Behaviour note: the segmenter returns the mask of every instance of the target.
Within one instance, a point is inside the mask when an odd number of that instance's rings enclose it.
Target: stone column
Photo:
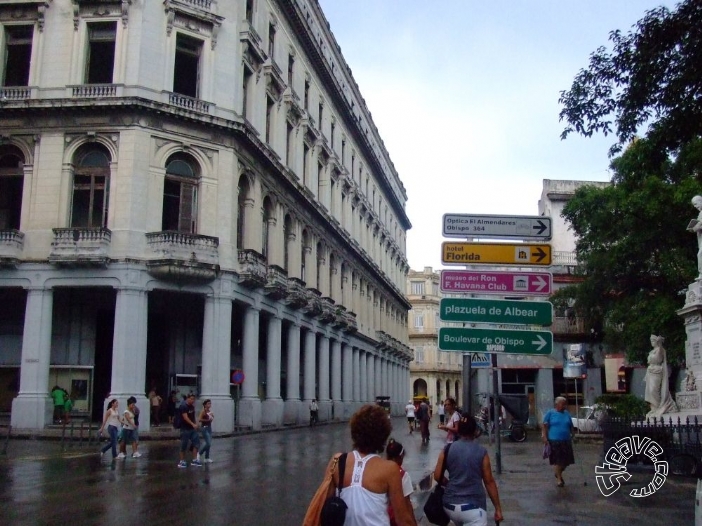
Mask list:
[[[104,402],[104,409],[111,398],[118,399],[120,408],[127,408],[127,398],[134,396],[137,400],[137,404],[146,416],[149,409],[149,401],[146,397],[145,389],[146,379],[147,328],[148,318],[148,299],[146,290],[130,288],[117,289],[114,328],[111,385],[110,394]],[[150,427],[149,417],[140,418],[140,429],[148,431]]]
[[[354,382],[356,378],[354,375],[354,354],[352,346],[346,343],[342,347],[342,363],[343,373],[342,377],[343,389],[342,395],[344,403],[344,419],[348,419],[353,414],[355,405],[354,402],[355,400],[353,388]]]
[[[371,395],[374,397],[380,395],[386,395],[385,386],[383,382],[384,378],[383,371],[384,358],[379,354],[375,359],[374,383],[375,393]]]
[[[334,419],[337,420],[343,418],[344,414],[342,398],[342,374],[341,351],[341,345],[340,341],[335,339],[331,341],[331,384],[332,402],[333,406],[332,413]]]
[[[287,349],[287,369],[286,386],[287,396],[284,402],[284,424],[290,424],[298,423],[302,406],[300,398],[300,327],[297,323],[292,323],[288,326]]]
[[[310,330],[306,330],[304,337],[304,367],[303,388],[304,392],[303,411],[300,415],[309,420],[309,405],[312,400],[316,398],[316,334]]]
[[[279,427],[282,425],[283,413],[283,403],[280,386],[281,378],[281,347],[282,319],[276,316],[274,316],[269,319],[267,327],[267,352],[266,385],[266,398],[263,403],[262,412],[262,424],[267,424]]]
[[[319,384],[318,388],[319,392],[319,412],[320,421],[326,421],[330,419],[331,415],[330,384],[330,351],[329,338],[324,335],[320,335],[319,340],[319,372],[318,374]]]
[[[367,366],[368,358],[368,353],[362,349],[358,349],[359,357],[359,365],[356,373],[356,376],[360,378],[360,387],[359,396],[354,400],[360,404],[365,404],[368,400],[368,364]]]
[[[362,399],[361,392],[361,379],[360,356],[360,351],[358,347],[353,347],[352,350],[352,366],[351,364],[352,371],[351,375],[352,393],[351,399],[352,403],[351,413],[355,412],[359,406]]]
[[[232,432],[234,428],[234,401],[230,394],[231,346],[231,336],[232,304],[231,299],[217,295],[207,295],[205,302],[204,315],[201,386],[200,400],[211,399],[213,413],[216,417],[216,432]]]
[[[367,395],[367,402],[373,402],[377,393],[375,382],[375,372],[376,368],[375,366],[376,356],[367,352],[368,357],[367,360],[367,384],[368,388]]]
[[[53,302],[53,289],[31,288],[27,292],[27,296],[22,344],[19,393],[12,403],[11,424],[14,429],[42,429],[53,421],[53,402],[49,394],[49,374],[51,343]]]
[[[244,314],[243,341],[243,356],[242,365],[245,378],[242,387],[242,397],[239,404],[238,424],[256,430],[261,429],[261,402],[258,391],[259,329],[260,310],[252,306],[248,306]]]

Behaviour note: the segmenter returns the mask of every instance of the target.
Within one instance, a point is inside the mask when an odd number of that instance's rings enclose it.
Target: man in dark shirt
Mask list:
[[[201,462],[197,458],[197,453],[199,446],[199,434],[198,429],[199,425],[195,416],[195,395],[190,393],[186,399],[176,410],[181,413],[180,442],[180,461],[178,465],[179,468],[187,468],[187,463],[185,460],[185,453],[190,443],[191,446],[193,458],[191,465],[196,466],[202,466]]]
[[[429,406],[426,401],[422,401],[417,412],[416,417],[418,421],[419,419],[422,438],[422,442],[428,442],[430,438],[429,426],[430,416]]]

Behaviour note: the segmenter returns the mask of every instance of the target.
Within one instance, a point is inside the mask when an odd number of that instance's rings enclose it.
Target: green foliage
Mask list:
[[[576,235],[576,254],[584,275],[583,283],[559,291],[555,301],[574,299],[578,313],[589,318],[597,333],[604,333],[604,340],[612,350],[626,353],[630,363],[644,363],[650,347],[649,337],[651,333],[665,335],[669,361],[673,363],[683,358],[685,335],[682,320],[675,312],[684,305],[684,291],[697,276],[696,237],[686,230],[687,222],[697,214],[690,201],[693,196],[702,192],[699,174],[702,163],[702,141],[691,142],[675,159],[654,160],[649,140],[637,140],[618,158],[612,162],[613,184],[605,188],[586,186],[580,188],[566,205],[562,214]]]
[[[610,33],[611,51],[602,46],[590,55],[589,67],[580,71],[576,76],[570,90],[561,92],[559,100],[563,107],[559,117],[568,123],[561,136],[565,139],[572,131],[588,137],[595,133],[616,134],[618,141],[609,152],[614,155],[633,139],[642,127],[647,127],[647,135],[658,151],[676,151],[686,143],[702,134],[702,2],[698,0],[684,0],[672,11],[662,7],[648,11],[627,35],[618,30]]]
[[[644,418],[649,409],[648,404],[643,400],[633,395],[627,394],[603,394],[596,398],[595,403],[607,406],[610,416],[622,417],[633,420],[640,420]]]

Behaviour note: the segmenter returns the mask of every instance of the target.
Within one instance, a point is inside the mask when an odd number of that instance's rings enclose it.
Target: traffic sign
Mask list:
[[[552,303],[545,301],[495,300],[491,299],[458,298],[441,298],[440,303],[440,319],[444,321],[526,325],[533,325],[550,326],[552,322]]]
[[[449,265],[454,264],[462,265],[481,264],[526,265],[540,265],[547,266],[551,264],[551,245],[545,244],[479,243],[457,242],[442,242],[442,262]]]
[[[487,215],[444,214],[443,219],[443,236],[448,237],[475,237],[548,240],[552,238],[551,229],[551,218],[540,216],[511,216]]]
[[[486,353],[469,353],[471,360],[471,368],[488,368],[492,366],[491,355]]]
[[[475,352],[494,353],[542,355],[550,355],[553,349],[553,334],[549,331],[541,331],[494,329],[455,328],[448,327],[439,329],[439,339],[438,346],[441,351]]]
[[[552,274],[535,272],[503,272],[456,270],[441,270],[441,292],[466,292],[490,295],[510,295],[547,296],[551,294],[552,286]]]

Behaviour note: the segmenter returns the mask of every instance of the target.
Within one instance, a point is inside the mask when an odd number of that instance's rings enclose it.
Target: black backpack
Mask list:
[[[183,426],[183,420],[182,416],[184,408],[187,412],[187,409],[183,407],[184,402],[177,406],[176,411],[174,415],[173,421],[173,425],[174,429],[181,429]]]
[[[321,521],[321,526],[343,526],[345,521],[346,511],[348,507],[344,500],[340,496],[342,488],[346,462],[348,453],[344,453],[340,456],[337,464],[339,468],[338,472],[339,482],[335,494],[326,500],[322,508],[320,517]]]

